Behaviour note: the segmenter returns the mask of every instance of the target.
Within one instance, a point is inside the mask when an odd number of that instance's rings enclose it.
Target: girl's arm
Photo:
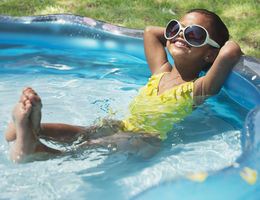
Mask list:
[[[236,42],[232,41],[227,41],[224,46],[220,49],[219,53],[214,62],[212,66],[204,77],[202,77],[196,80],[194,86],[195,90],[194,92],[194,96],[201,96],[206,97],[210,96],[215,95],[219,92],[224,83],[232,69],[239,59],[241,57],[242,53],[240,47]]]
[[[166,70],[169,70],[171,67],[170,63],[168,62],[167,55],[165,50],[166,40],[164,37],[164,28],[156,26],[148,26],[144,31],[144,48],[147,61],[150,69],[153,75],[154,74],[159,73]]]

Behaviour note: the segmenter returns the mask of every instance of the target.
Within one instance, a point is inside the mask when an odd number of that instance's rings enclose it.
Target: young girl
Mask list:
[[[110,145],[114,146],[120,151],[125,151],[147,157],[152,155],[159,150],[160,145],[160,141],[166,139],[166,133],[172,129],[173,125],[181,120],[191,113],[194,105],[199,105],[207,98],[218,93],[225,81],[231,70],[242,54],[239,45],[232,41],[228,41],[229,35],[227,28],[217,15],[209,11],[201,9],[197,9],[187,12],[179,21],[171,19],[166,28],[151,26],[147,27],[144,32],[144,47],[147,61],[152,73],[152,76],[146,86],[140,89],[139,93],[133,100],[129,106],[129,111],[130,115],[125,119],[121,121],[103,120],[101,124],[88,127],[75,126],[63,124],[40,124],[41,116],[41,109],[42,105],[39,96],[30,88],[24,89],[19,102],[14,108],[12,114],[13,119],[9,124],[6,131],[6,141],[15,141],[10,156],[13,161],[20,161],[28,155],[34,154],[40,152],[57,153],[61,153],[62,151],[50,148],[40,142],[38,137],[71,144],[80,138],[85,139],[80,146],[103,145],[105,146]],[[165,49],[165,46],[174,60],[174,67],[169,63]],[[199,77],[200,72],[208,70],[205,76]]]

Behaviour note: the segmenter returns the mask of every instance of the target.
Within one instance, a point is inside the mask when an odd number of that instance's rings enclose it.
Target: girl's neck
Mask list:
[[[180,65],[178,62],[174,62],[174,64],[171,72],[171,76],[176,77],[174,78],[182,79],[182,80],[187,82],[193,80],[198,77],[199,74],[201,70],[201,67],[195,67],[197,66],[194,62],[194,64],[187,63],[183,63],[183,61]]]

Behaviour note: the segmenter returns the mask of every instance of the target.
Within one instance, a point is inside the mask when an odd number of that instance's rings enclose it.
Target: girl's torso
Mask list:
[[[162,139],[166,138],[166,133],[171,130],[174,122],[178,122],[188,115],[192,112],[193,102],[193,93],[194,81],[186,82],[180,85],[167,89],[162,92],[159,92],[159,87],[162,77],[168,72],[164,72],[159,74],[154,75],[150,78],[148,83],[144,87],[140,89],[138,94],[133,100],[129,106],[129,117],[123,121],[125,125],[125,131],[130,131],[134,132],[143,131],[153,133],[159,133]]]

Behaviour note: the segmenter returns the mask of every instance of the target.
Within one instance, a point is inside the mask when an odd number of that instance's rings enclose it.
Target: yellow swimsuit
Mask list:
[[[159,95],[157,94],[160,81],[163,76],[166,72],[160,74],[154,75],[150,78],[146,86],[145,86],[140,89],[138,94],[129,105],[129,117],[123,121],[125,127],[124,131],[138,132],[143,131],[150,133],[156,133],[160,134],[161,140],[166,139],[166,133],[172,129],[173,123],[177,123],[187,116],[192,112],[193,100],[193,86],[194,80],[175,87],[170,89]]]

